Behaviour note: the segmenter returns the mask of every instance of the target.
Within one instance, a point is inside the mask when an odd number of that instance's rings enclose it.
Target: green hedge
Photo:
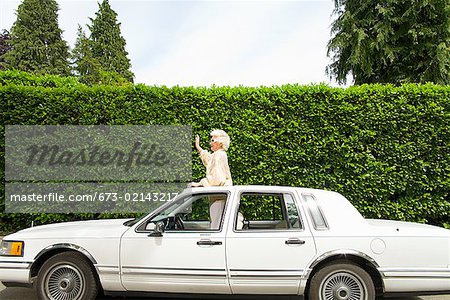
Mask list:
[[[28,86],[54,87],[69,87],[80,86],[84,84],[80,83],[76,77],[63,77],[55,75],[37,76],[30,73],[19,71],[7,70],[9,71],[0,71],[0,86],[11,85],[9,84]]]
[[[450,158],[448,146],[450,142],[450,86],[422,85],[409,84],[398,87],[387,85],[366,85],[347,88],[333,88],[323,85],[304,86],[292,85],[253,88],[241,87],[219,87],[203,88],[181,87],[150,87],[142,85],[119,87],[102,86],[88,87],[80,84],[58,85],[52,88],[37,85],[29,86],[10,83],[0,87],[2,124],[106,124],[110,125],[129,124],[148,124],[152,125],[189,124],[193,126],[193,131],[200,134],[203,147],[208,146],[209,132],[216,127],[229,132],[232,142],[228,152],[234,184],[257,184],[301,186],[338,191],[343,194],[367,217],[371,217],[424,222],[448,227],[450,222]],[[3,226],[14,227],[28,225],[33,218],[40,223],[77,218],[108,217],[103,215],[36,215],[32,216],[1,214]],[[193,148],[193,177],[197,180],[203,176],[204,169]],[[4,149],[4,135],[0,147]],[[4,189],[0,199],[4,201]]]

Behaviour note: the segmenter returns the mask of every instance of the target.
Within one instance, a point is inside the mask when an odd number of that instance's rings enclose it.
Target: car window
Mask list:
[[[302,196],[306,203],[306,205],[308,209],[309,214],[313,222],[314,228],[317,230],[325,230],[329,229],[327,222],[320,207],[315,198],[312,194],[302,194]]]
[[[149,222],[146,229],[152,229],[158,221],[163,221],[165,224],[165,231],[199,231],[220,230],[227,197],[227,193],[215,193],[213,194],[197,194],[186,196],[153,217]]]
[[[302,227],[297,208],[292,195],[288,194],[258,193],[241,193],[238,212],[236,216],[236,221],[235,230],[239,231],[252,230],[282,230],[301,229]]]
[[[285,198],[284,196],[285,201],[289,224],[291,224],[291,228],[298,229],[302,229],[301,224],[298,212],[293,196],[289,194],[285,194]]]

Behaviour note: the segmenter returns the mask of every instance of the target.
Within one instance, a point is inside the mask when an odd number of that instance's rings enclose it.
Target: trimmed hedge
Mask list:
[[[9,84],[28,86],[54,87],[70,87],[84,85],[80,83],[76,77],[64,77],[56,75],[37,76],[33,74],[27,72],[19,71],[10,70],[6,71],[0,71],[0,86],[11,85]]]
[[[195,133],[200,133],[202,146],[206,148],[210,131],[216,127],[229,132],[232,141],[228,154],[234,183],[301,186],[338,191],[346,196],[364,216],[423,222],[449,227],[450,223],[450,158],[448,146],[450,142],[450,86],[422,85],[410,84],[397,87],[389,85],[366,85],[347,88],[333,88],[323,85],[304,86],[292,85],[253,88],[241,87],[212,87],[208,88],[178,87],[150,87],[142,85],[119,87],[101,86],[89,87],[79,84],[50,87],[18,85],[11,83],[0,87],[2,124],[81,124],[106,124],[110,125],[133,124],[165,125],[191,124]],[[109,217],[109,215],[19,215],[1,214],[3,227],[28,226],[32,219],[41,223],[76,218]],[[193,147],[193,177],[199,180],[204,174],[204,169]],[[4,133],[0,145],[4,152]],[[4,203],[4,186],[0,196]]]

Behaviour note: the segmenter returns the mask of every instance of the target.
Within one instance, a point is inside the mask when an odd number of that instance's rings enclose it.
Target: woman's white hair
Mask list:
[[[227,133],[223,130],[213,130],[210,134],[211,137],[217,137],[218,141],[221,146],[225,151],[228,150],[228,149],[230,145],[230,138]]]

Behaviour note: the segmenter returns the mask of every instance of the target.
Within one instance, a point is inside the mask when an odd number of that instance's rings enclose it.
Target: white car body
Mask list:
[[[5,237],[3,241],[24,241],[23,257],[0,256],[0,280],[6,285],[32,285],[43,263],[53,255],[66,251],[75,251],[85,256],[92,265],[104,293],[146,292],[228,294],[283,294],[302,295],[309,292],[312,277],[321,269],[336,260],[360,266],[369,273],[378,294],[405,293],[425,294],[450,293],[450,230],[428,225],[404,222],[380,220],[367,220],[341,195],[334,192],[302,188],[270,186],[234,186],[228,187],[194,188],[188,193],[197,194],[220,193],[228,194],[221,230],[211,231],[192,230],[166,231],[161,237],[148,235],[155,231],[145,225],[158,211],[151,213],[132,226],[122,225],[126,220],[112,220],[82,221],[39,226],[23,230]],[[237,230],[240,220],[238,212],[240,198],[243,193],[262,193],[289,194],[294,198],[302,228],[281,230]],[[314,196],[317,211],[322,213],[324,220],[315,219],[310,206],[306,201],[307,196]],[[198,241],[204,241],[207,245],[199,245]]]

